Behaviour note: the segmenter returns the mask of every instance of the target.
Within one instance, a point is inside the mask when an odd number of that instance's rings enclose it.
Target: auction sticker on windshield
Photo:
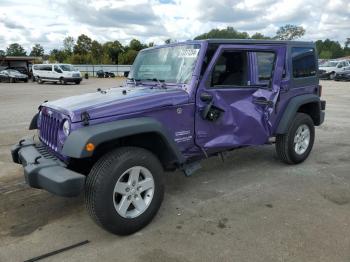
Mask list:
[[[179,57],[188,58],[193,58],[197,57],[199,50],[200,49],[180,49],[179,52]]]

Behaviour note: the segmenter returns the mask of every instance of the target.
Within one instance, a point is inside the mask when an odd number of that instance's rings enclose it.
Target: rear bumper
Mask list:
[[[34,142],[33,139],[22,139],[20,142],[12,147],[11,152],[13,162],[20,164],[24,167],[24,173],[25,179],[29,186],[36,188],[40,188],[59,196],[70,197],[77,196],[84,190],[85,176],[83,175],[68,169],[64,163],[48,152],[43,144]]]

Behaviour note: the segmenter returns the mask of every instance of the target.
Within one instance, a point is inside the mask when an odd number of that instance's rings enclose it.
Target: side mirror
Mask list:
[[[124,77],[128,77],[130,71],[124,71]]]

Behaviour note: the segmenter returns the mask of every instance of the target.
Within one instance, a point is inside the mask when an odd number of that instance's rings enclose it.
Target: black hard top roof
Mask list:
[[[280,45],[303,46],[315,46],[314,42],[308,41],[301,41],[281,40],[267,40],[247,39],[206,39],[202,40],[193,40],[196,41],[200,41],[207,42],[210,44],[268,44],[275,45],[273,44]]]

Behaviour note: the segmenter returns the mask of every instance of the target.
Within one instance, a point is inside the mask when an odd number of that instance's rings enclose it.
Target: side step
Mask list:
[[[191,176],[194,172],[198,170],[202,167],[200,163],[200,161],[195,161],[197,162],[193,162],[188,164],[183,165],[182,170],[187,177]]]

